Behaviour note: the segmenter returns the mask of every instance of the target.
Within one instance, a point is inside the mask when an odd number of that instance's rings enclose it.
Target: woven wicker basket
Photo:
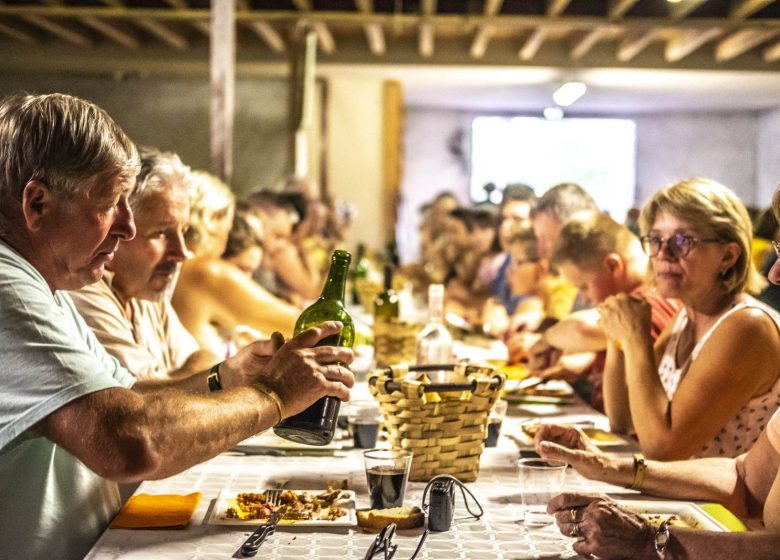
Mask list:
[[[413,451],[410,481],[427,481],[437,474],[448,474],[467,482],[476,480],[479,473],[479,461],[484,448],[490,409],[499,397],[505,381],[505,375],[490,367],[459,364],[454,365],[420,366],[410,367],[403,365],[373,372],[368,378],[369,389],[378,402],[384,416],[390,442],[393,447]],[[424,371],[452,370],[448,383],[429,383]]]
[[[374,325],[374,355],[377,367],[382,368],[395,364],[405,363],[410,364],[414,363],[416,358],[416,339],[417,335],[425,325],[418,323],[394,320],[377,320]]]

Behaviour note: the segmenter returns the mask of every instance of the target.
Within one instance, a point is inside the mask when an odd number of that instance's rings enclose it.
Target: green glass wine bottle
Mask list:
[[[345,289],[348,271],[351,260],[351,254],[344,250],[335,250],[332,256],[330,269],[320,298],[305,310],[297,320],[294,330],[295,335],[307,329],[318,325],[326,321],[335,320],[342,322],[343,327],[339,333],[328,337],[319,342],[317,346],[335,346],[352,347],[355,335],[354,323],[344,306]],[[329,444],[334,435],[341,401],[334,397],[323,397],[304,411],[284,420],[274,427],[274,432],[279,436],[289,440],[304,444],[321,446]]]
[[[393,270],[392,266],[388,264],[384,266],[384,291],[379,294],[375,300],[374,305],[374,316],[375,322],[380,321],[391,321],[399,318],[399,297],[392,288]]]

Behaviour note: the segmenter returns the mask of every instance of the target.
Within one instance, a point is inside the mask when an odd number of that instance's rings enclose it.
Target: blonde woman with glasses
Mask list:
[[[619,357],[622,367],[608,368],[604,382],[604,399],[630,421],[644,455],[657,460],[674,460],[692,457],[736,457],[753,446],[780,402],[780,315],[746,293],[759,290],[764,283],[750,259],[751,224],[744,206],[731,190],[711,180],[691,178],[657,192],[643,209],[640,219],[643,247],[650,258],[651,276],[659,296],[679,299],[684,307],[653,344],[650,334],[650,310],[647,302],[625,294],[611,297],[598,307],[611,346],[607,352]]]

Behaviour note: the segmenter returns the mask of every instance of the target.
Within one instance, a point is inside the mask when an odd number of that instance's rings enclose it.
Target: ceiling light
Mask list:
[[[575,81],[571,81],[563,84],[553,93],[553,99],[558,106],[562,107],[566,107],[572,104],[580,98],[586,91],[587,87],[583,82]]]
[[[558,107],[546,107],[543,112],[545,119],[550,120],[560,120],[564,117],[564,112],[562,108]]]
[[[671,4],[679,3],[683,0],[667,0],[668,3],[673,3]]]

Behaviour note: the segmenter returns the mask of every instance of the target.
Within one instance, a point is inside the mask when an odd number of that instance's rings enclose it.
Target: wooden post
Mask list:
[[[233,170],[233,135],[235,91],[235,0],[212,0],[211,19],[210,63],[210,121],[211,137],[210,148],[212,172],[225,182],[230,183]]]
[[[316,88],[315,78],[317,47],[317,34],[312,30],[307,30],[302,41],[298,42],[293,50],[291,61],[291,72],[290,93],[291,105],[290,109],[292,144],[291,148],[292,166],[292,175],[297,179],[305,179],[310,178],[309,161],[310,137],[312,133],[314,108]]]
[[[383,89],[383,152],[382,207],[383,211],[382,226],[385,243],[395,238],[395,228],[397,221],[397,212],[400,201],[400,185],[402,166],[402,144],[404,112],[402,85],[397,81],[385,81]]]

